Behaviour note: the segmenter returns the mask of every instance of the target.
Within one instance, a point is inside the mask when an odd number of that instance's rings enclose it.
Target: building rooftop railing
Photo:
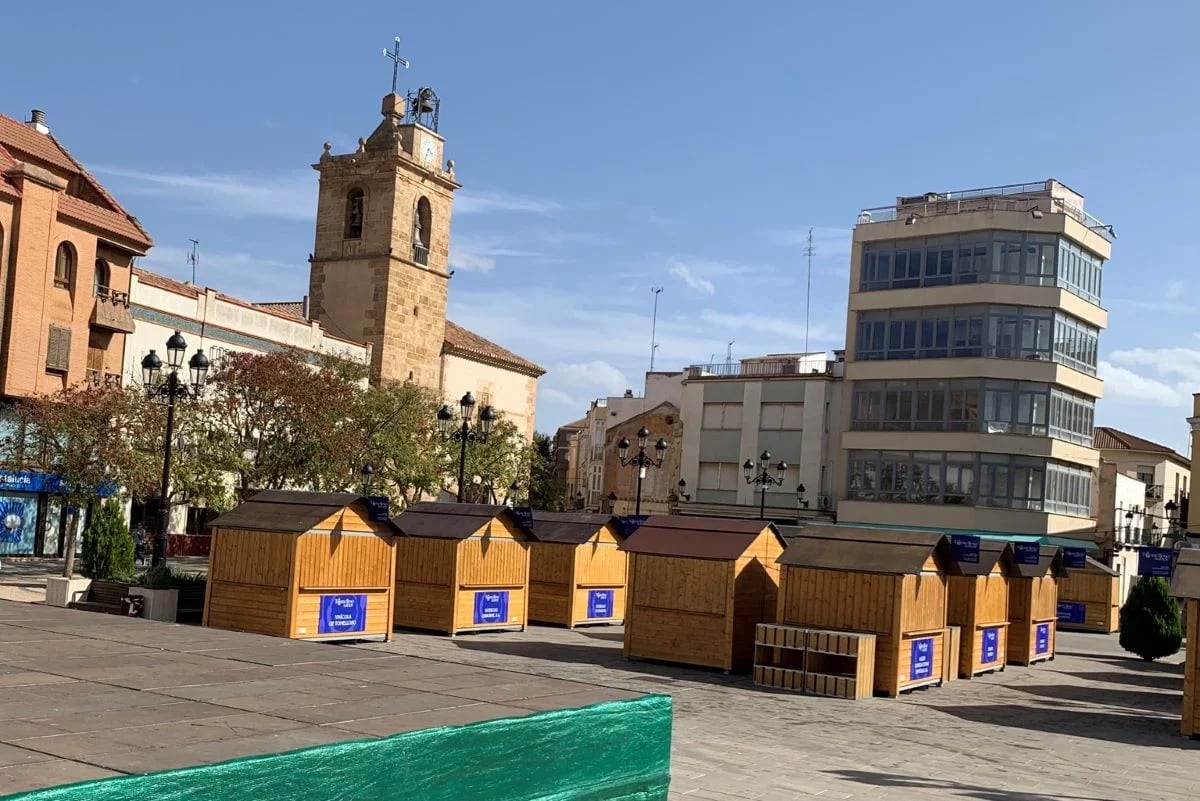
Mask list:
[[[685,368],[685,378],[689,380],[708,377],[755,377],[816,375],[823,376],[833,374],[832,363],[826,363],[819,371],[812,368],[805,369],[805,365],[795,362],[774,362],[748,361],[733,363],[716,363],[692,365]]]
[[[971,190],[967,192],[930,195],[929,200],[865,209],[860,211],[857,221],[859,225],[883,222],[892,222],[903,219],[930,217],[984,211],[1006,211],[1029,212],[1035,209],[1047,214],[1066,214],[1110,241],[1116,238],[1110,227],[1100,220],[1077,206],[1062,198],[1046,196],[1026,197],[1014,197],[995,194],[995,190]],[[1012,185],[1018,187],[1034,186],[1044,192],[1043,184],[1029,185]],[[993,194],[976,195],[972,193],[993,191]],[[1023,194],[1015,191],[1010,194]]]

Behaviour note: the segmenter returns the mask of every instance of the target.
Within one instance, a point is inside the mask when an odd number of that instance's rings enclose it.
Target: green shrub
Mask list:
[[[85,577],[100,580],[127,580],[135,575],[133,539],[125,523],[121,509],[116,500],[110,499],[102,504],[90,517],[83,534],[82,554],[80,560],[80,571]]]
[[[1150,661],[1175,654],[1182,646],[1182,632],[1179,607],[1175,599],[1171,596],[1167,581],[1160,577],[1143,577],[1134,586],[1128,598],[1120,611],[1120,644],[1125,650],[1136,654],[1144,660]]]
[[[149,568],[141,577],[140,584],[147,589],[167,589],[174,588],[181,589],[199,584],[203,584],[206,580],[206,574],[202,572],[190,572],[180,571],[168,565],[162,565]]]

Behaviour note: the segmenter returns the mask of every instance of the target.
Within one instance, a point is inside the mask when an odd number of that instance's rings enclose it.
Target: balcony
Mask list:
[[[97,285],[95,289],[95,305],[91,316],[90,323],[93,327],[129,334],[134,332],[134,321],[131,313],[128,293]]]
[[[88,368],[86,371],[86,379],[92,386],[101,387],[118,388],[122,386],[123,378],[121,374],[101,371],[96,369]]]
[[[1145,496],[1147,500],[1160,501],[1164,499],[1164,489],[1162,484],[1147,484],[1146,489]]]
[[[428,264],[428,259],[429,249],[422,244],[418,243],[413,245],[412,260],[416,263],[424,266]]]
[[[687,380],[706,378],[762,377],[816,375],[833,375],[833,362],[823,362],[820,369],[796,359],[784,361],[750,361],[734,363],[716,363],[692,365],[685,368]]]

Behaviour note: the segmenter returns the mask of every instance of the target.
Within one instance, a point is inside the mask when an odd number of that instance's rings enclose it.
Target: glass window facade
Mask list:
[[[955,504],[1042,511],[1090,518],[1092,474],[1089,470],[1042,458],[986,453],[883,451],[849,451],[847,498],[853,500],[937,504]]]
[[[1091,399],[1040,383],[983,379],[959,379],[955,380],[865,381],[855,383],[851,414],[851,427],[855,430],[875,430],[967,432],[1048,436],[1084,445],[1091,443],[1095,401]]]
[[[1091,375],[1096,375],[1099,330],[1065,313],[1046,308],[999,305],[973,305],[969,306],[947,306],[865,312],[858,315],[856,353],[857,360],[893,360],[958,357],[980,357],[1055,361]]]
[[[1060,287],[1096,304],[1100,303],[1103,260],[1064,238],[1053,235],[1003,231],[992,231],[937,238],[914,238],[864,245],[859,286],[862,291],[971,283],[1004,283]]]

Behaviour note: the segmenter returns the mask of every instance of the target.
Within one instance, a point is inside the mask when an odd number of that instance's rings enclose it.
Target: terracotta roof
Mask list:
[[[538,365],[448,320],[445,327],[443,351],[508,367],[536,378],[544,374],[545,370]]]
[[[8,168],[15,165],[16,161],[8,151],[4,147],[0,142],[0,192],[15,197],[20,197],[20,192],[17,188],[5,174]]]
[[[283,301],[279,302],[265,302],[252,304],[258,307],[268,310],[277,312],[305,320],[304,311],[304,305],[303,301]]]
[[[1096,427],[1094,430],[1092,447],[1101,450],[1127,450],[1151,452],[1175,457],[1186,465],[1190,465],[1189,460],[1171,448],[1110,427]]]
[[[196,286],[175,280],[157,273],[151,272],[139,267],[133,267],[133,273],[138,279],[140,283],[194,298],[201,294],[201,290]]]
[[[728,561],[740,558],[764,530],[768,529],[784,544],[775,527],[769,521],[702,517],[682,517],[656,514],[645,521],[619,548],[624,551],[638,554]]]
[[[143,251],[151,247],[153,241],[137,220],[124,209],[85,168],[53,135],[41,133],[10,117],[0,115],[0,145],[10,160],[28,160],[40,163],[80,177],[111,209],[68,195],[63,195],[60,204],[60,213],[73,220],[95,227],[138,245]],[[0,182],[0,190],[14,195],[16,189],[6,182]],[[68,199],[75,203],[65,203]]]

